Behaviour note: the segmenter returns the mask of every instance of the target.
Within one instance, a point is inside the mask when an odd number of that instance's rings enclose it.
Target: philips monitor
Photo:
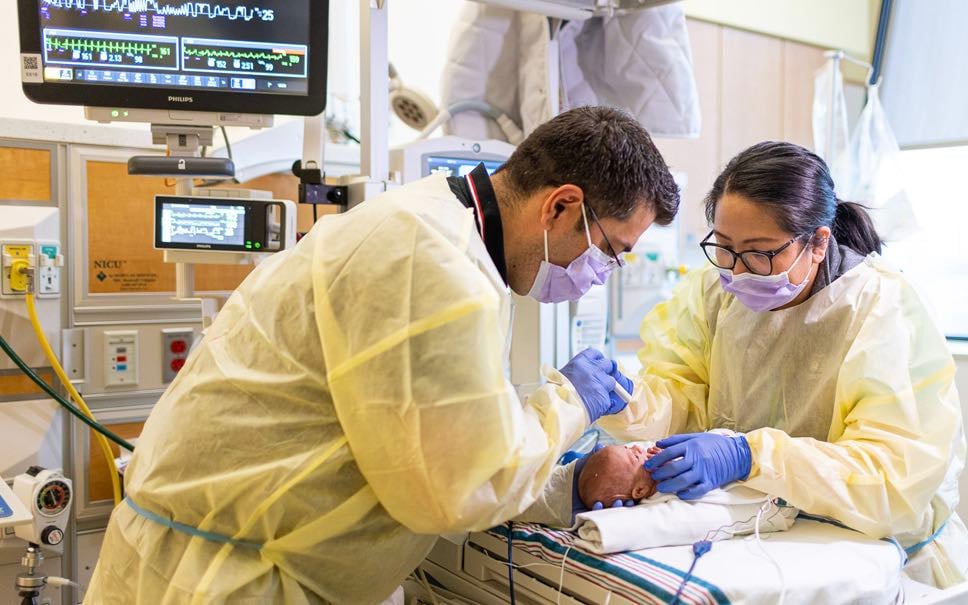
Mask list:
[[[442,173],[448,176],[464,176],[482,162],[490,175],[502,166],[512,154],[515,148],[506,142],[494,140],[473,140],[452,136],[443,136],[430,139],[422,139],[390,150],[390,167],[392,172],[399,173],[403,183],[411,182],[435,173]]]
[[[446,157],[447,156],[429,156],[425,157],[426,167],[424,171],[426,175],[441,172],[448,176],[465,176],[480,164],[484,164],[485,168],[489,174],[493,174],[496,170],[502,166],[504,162],[500,160],[486,160],[474,158]]]
[[[325,110],[329,0],[217,0],[209,2],[178,0],[18,0],[23,90],[35,102],[100,107],[261,114],[316,115]]]
[[[274,252],[291,247],[295,242],[295,205],[290,201],[158,195],[155,199],[155,249],[261,253]]]

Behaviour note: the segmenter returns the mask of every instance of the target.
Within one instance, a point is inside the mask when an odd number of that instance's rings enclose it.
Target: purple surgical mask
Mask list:
[[[789,278],[789,273],[798,263],[810,246],[808,244],[801,252],[788,270],[775,275],[762,276],[749,273],[734,275],[731,270],[719,269],[722,288],[727,292],[732,294],[743,304],[755,312],[764,312],[779,308],[794,300],[802,291],[807,284],[809,275],[799,284],[792,284]]]
[[[533,285],[528,295],[541,303],[555,303],[578,300],[593,286],[604,284],[614,265],[611,258],[592,243],[585,208],[583,202],[582,211],[588,245],[588,249],[565,268],[549,262],[548,239],[547,229],[544,234],[545,259],[540,266]]]

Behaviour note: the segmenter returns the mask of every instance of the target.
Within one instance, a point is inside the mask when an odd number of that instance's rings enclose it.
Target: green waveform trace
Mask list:
[[[210,58],[226,58],[276,62],[291,65],[295,65],[301,62],[301,55],[282,53],[273,53],[225,50],[199,49],[184,48],[184,55],[187,57]]]
[[[173,46],[162,46],[152,43],[88,39],[54,38],[46,38],[46,46],[48,51],[102,51],[116,53],[122,53],[146,56],[152,58],[158,59],[171,56],[173,52]]]

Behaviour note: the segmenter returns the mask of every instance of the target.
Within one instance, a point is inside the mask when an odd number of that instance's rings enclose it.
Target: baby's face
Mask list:
[[[647,450],[638,444],[631,444],[626,446],[616,445],[606,447],[591,455],[579,478],[579,495],[585,507],[591,509],[595,502],[601,502],[607,507],[617,500],[639,500],[650,497],[655,491],[655,484],[649,472],[644,469],[643,463],[658,450],[651,448]]]

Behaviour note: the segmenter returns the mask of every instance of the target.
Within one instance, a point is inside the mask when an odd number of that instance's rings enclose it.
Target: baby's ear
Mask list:
[[[632,499],[637,501],[641,500],[649,495],[649,487],[645,485],[635,485],[632,490]]]

